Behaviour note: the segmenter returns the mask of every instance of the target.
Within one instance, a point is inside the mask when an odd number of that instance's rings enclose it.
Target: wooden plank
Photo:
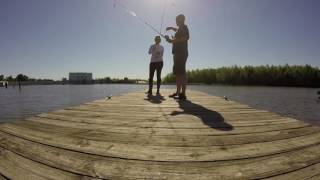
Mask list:
[[[25,158],[5,149],[1,147],[0,148],[0,172],[5,176],[11,179],[40,179],[38,180],[45,179],[71,179],[69,180],[76,179],[91,179],[84,176],[81,176],[57,169],[41,164]]]
[[[206,116],[200,117],[189,115],[183,115],[185,114],[174,116],[165,114],[157,116],[140,117],[125,115],[105,114],[107,115],[95,114],[91,115],[86,113],[80,114],[71,114],[51,113],[49,114],[41,114],[37,116],[40,117],[55,119],[62,119],[66,121],[71,121],[78,118],[82,122],[85,120],[92,123],[96,122],[99,123],[109,122],[113,122],[117,123],[122,122],[126,123],[135,121],[138,122],[147,122],[151,123],[156,121],[185,124],[192,123],[197,123],[205,121],[208,123],[213,123],[218,120],[237,124],[254,124],[252,123],[262,124],[265,122],[285,123],[286,122],[301,122],[290,118],[286,118],[262,117],[263,118],[252,116],[242,116],[232,117],[223,115],[222,117],[217,115],[213,116]]]
[[[105,112],[112,111],[120,111],[123,109],[130,111],[131,110],[136,109],[140,111],[153,112],[157,112],[157,109],[160,107],[164,110],[167,111],[180,109],[177,102],[170,107],[166,107],[159,106],[155,107],[145,106],[140,106],[136,107],[130,106],[124,106],[120,104],[120,106],[112,106],[112,104],[108,104],[86,105],[82,105],[71,107],[65,108],[68,110],[86,110],[101,111]],[[265,112],[267,111],[253,109],[248,107],[238,105],[222,106],[214,106],[210,104],[210,107],[206,106],[205,107],[202,103],[202,106],[208,109],[212,110],[216,110],[227,111],[236,110],[240,112],[242,111],[257,112]],[[195,110],[202,110],[202,108],[189,106],[191,107],[185,107],[186,109]]]
[[[33,160],[38,161],[44,164],[49,164],[50,166],[62,168],[72,172],[103,178],[120,178],[135,179],[139,178],[148,179],[162,179],[165,177],[171,179],[225,179],[264,178],[298,170],[320,162],[320,145],[312,146],[295,151],[288,152],[287,154],[277,154],[272,156],[259,158],[232,161],[212,162],[168,162],[146,161],[129,160],[114,158],[103,157],[71,151],[61,149],[36,143],[1,133],[2,145],[18,154],[23,154]]]
[[[121,114],[127,111],[129,112],[131,111],[125,110],[112,110],[109,112],[102,110],[95,110],[97,111],[89,110],[84,110],[86,109],[79,110],[73,109],[75,110],[68,109],[70,110],[61,110],[53,112],[51,113],[58,114],[71,114],[78,115],[76,114],[87,115],[98,115],[102,116],[107,115],[113,115],[111,114],[118,115],[127,115],[125,114]],[[220,114],[229,115],[235,114],[242,115],[246,115],[265,116],[272,116],[281,117],[277,115],[272,113],[260,111],[251,111],[245,110],[247,111],[241,111],[237,112],[233,111],[219,111]],[[132,110],[131,112],[135,114],[133,115],[136,117],[152,117],[161,115],[165,114],[159,110],[157,111],[159,112],[149,113],[142,111],[138,111]],[[193,114],[196,115],[208,115],[208,111],[202,111],[194,110]],[[171,115],[173,111],[169,111],[164,113],[166,114],[167,115]],[[178,112],[182,109],[178,108],[174,110],[177,110]]]
[[[309,180],[319,180],[320,178],[320,174],[318,174],[314,176],[309,178],[307,179]]]
[[[67,172],[71,172],[77,174],[79,174],[78,178],[81,176],[89,178],[114,178],[117,176],[110,176],[110,177],[99,174],[105,172],[109,171],[111,169],[104,168],[104,171],[97,173],[95,170],[93,162],[99,162],[102,157],[95,156],[90,158],[82,158],[88,156],[85,154],[79,153],[56,148],[36,143],[23,139],[4,133],[0,132],[0,142],[1,140],[0,149],[2,145],[2,147],[22,156],[26,156],[36,162],[47,165],[54,168],[63,170]],[[117,172],[121,175],[123,173]],[[48,176],[42,175],[49,178]],[[59,179],[58,177],[54,179]]]
[[[162,107],[159,107],[153,111],[146,111],[144,112],[143,110],[139,111],[133,107],[129,107],[132,109],[127,108],[123,108],[121,111],[109,109],[109,110],[101,110],[79,109],[68,109],[51,112],[51,114],[59,114],[64,115],[73,114],[77,115],[78,114],[82,116],[87,115],[85,114],[90,115],[92,116],[97,115],[97,117],[102,116],[119,115],[117,116],[124,117],[132,117],[132,115],[137,118],[161,116],[164,115],[172,115],[172,113],[179,112],[187,112],[182,110],[184,110],[185,109],[178,108],[167,110]],[[248,117],[265,118],[271,119],[280,118],[284,118],[284,116],[280,116],[280,115],[268,112],[254,111],[240,111],[238,112],[234,110],[226,111],[218,110],[216,109],[212,110],[208,109],[205,111],[199,111],[195,109],[189,109],[189,114],[192,110],[192,115],[196,116],[198,115],[209,116],[211,115],[207,113],[212,113],[216,112],[226,117],[231,117],[239,119],[238,116],[244,117]],[[123,112],[127,112],[132,114],[127,114]],[[212,111],[210,112],[207,111]]]
[[[46,124],[50,124],[69,127],[68,124],[80,125],[84,125],[96,127],[107,127],[111,128],[116,127],[129,127],[152,128],[160,128],[191,129],[189,128],[196,129],[206,129],[211,126],[218,126],[218,123],[213,120],[205,123],[205,124],[200,120],[183,123],[184,122],[177,122],[173,120],[165,120],[165,118],[153,120],[154,121],[146,120],[141,121],[139,120],[120,121],[120,119],[101,119],[97,120],[97,118],[88,118],[68,117],[55,116],[47,115],[45,118],[41,117],[34,117],[26,119],[29,121],[42,123]],[[266,121],[258,122],[260,121],[246,122],[233,122],[225,121],[231,124],[234,128],[239,127],[265,126],[266,125],[270,126],[285,125],[292,124],[292,123],[296,124],[298,122],[292,122],[291,120],[283,119],[282,120],[270,121]]]
[[[237,145],[253,143],[262,142],[266,142],[302,136],[319,132],[319,128],[307,127],[308,128],[290,129],[292,130],[275,131],[262,133],[248,134],[244,134],[225,136],[174,136],[170,137],[166,136],[152,136],[138,135],[122,134],[106,133],[94,131],[89,131],[82,133],[74,133],[73,135],[78,138],[86,139],[90,140],[111,142],[142,145],[160,146],[175,147],[191,147],[212,146],[216,146]]]
[[[301,128],[285,130],[259,133],[247,134],[230,135],[222,136],[190,136],[186,135],[176,136],[171,136],[151,135],[147,136],[139,134],[108,133],[103,132],[98,130],[98,131],[91,130],[85,131],[80,131],[70,129],[68,132],[72,133],[73,136],[79,138],[91,140],[121,143],[143,145],[166,146],[181,146],[186,147],[210,146],[233,145],[237,145],[253,143],[258,142],[265,142],[277,140],[286,139],[302,136],[319,132],[319,128],[313,127],[304,127],[306,128]],[[60,133],[56,131],[51,133]]]
[[[155,120],[157,123],[166,124],[171,123],[169,124],[174,124],[182,126],[183,125],[192,127],[201,124],[203,124],[200,118],[193,116],[188,116],[187,118],[184,116],[180,117],[180,116],[169,117],[167,116],[163,116],[148,118],[132,118],[111,116],[106,118],[102,118],[98,117],[94,118],[90,117],[80,117],[67,115],[47,114],[41,114],[30,119],[39,118],[43,118],[53,120],[69,121],[93,124],[99,124],[103,125],[116,124],[122,123],[129,124],[141,123],[146,124],[153,124]],[[224,121],[231,123],[235,126],[240,125],[251,125],[276,124],[280,124],[294,122],[299,122],[296,120],[292,120],[291,118],[287,118],[267,119],[269,118],[261,119],[250,119],[252,120],[245,119],[241,120],[227,119],[225,117]],[[30,118],[26,119],[29,120]]]
[[[7,180],[9,179],[1,174],[0,175],[0,180]]]
[[[276,131],[290,129],[294,129],[306,127],[310,126],[309,124],[297,123],[282,124],[276,125],[266,125],[251,127],[232,127],[227,124],[221,123],[214,125],[214,127],[204,129],[184,128],[174,128],[176,127],[169,128],[147,127],[125,127],[115,126],[105,127],[93,124],[80,123],[64,122],[62,126],[50,124],[46,124],[46,122],[21,121],[19,122],[15,122],[8,124],[4,124],[3,127],[8,126],[27,127],[35,130],[48,129],[46,128],[57,129],[59,132],[59,129],[67,128],[67,130],[71,128],[82,130],[98,130],[102,132],[111,133],[120,133],[136,135],[136,134],[155,135],[179,136],[182,135],[217,135],[215,136],[224,135],[249,134],[256,133]],[[60,123],[57,120],[56,123]]]
[[[320,174],[320,163],[317,163],[298,170],[296,170],[292,172],[285,173],[277,176],[274,176],[266,179],[275,180],[289,180],[287,179],[293,180],[310,179],[314,178],[318,178],[319,180]]]
[[[223,145],[227,145],[244,144],[256,142],[264,142],[276,140],[285,139],[311,134],[320,131],[320,128],[316,127],[307,127],[276,131],[257,133],[220,136],[201,136],[199,135],[195,136],[183,135],[175,136],[171,136],[168,140],[168,136],[156,135],[148,135],[138,134],[116,133],[104,132],[98,129],[94,130],[80,131],[80,134],[78,128],[68,128],[65,126],[57,128],[48,128],[51,126],[45,126],[41,129],[35,129],[34,125],[32,130],[36,131],[40,131],[45,129],[45,132],[53,134],[61,134],[62,132],[66,132],[71,133],[78,138],[94,140],[101,141],[114,142],[144,145],[171,146],[204,146]],[[86,124],[82,125],[86,127]]]
[[[320,133],[313,134],[289,139],[280,140],[269,142],[246,144],[239,145],[221,146],[193,147],[174,147],[152,146],[145,146],[134,144],[126,144],[97,141],[77,138],[71,134],[65,133],[69,131],[64,130],[57,134],[49,133],[44,129],[35,130],[19,125],[9,124],[5,126],[1,126],[1,131],[5,132],[34,141],[39,142],[57,147],[94,154],[113,157],[144,160],[167,161],[211,161],[228,160],[264,156],[289,151],[316,144],[320,142]]]

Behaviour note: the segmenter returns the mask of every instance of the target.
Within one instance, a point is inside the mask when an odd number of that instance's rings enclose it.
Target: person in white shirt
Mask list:
[[[149,67],[149,89],[147,93],[152,96],[153,78],[155,71],[157,72],[157,95],[160,95],[161,76],[161,72],[163,67],[163,56],[164,50],[163,46],[160,45],[161,40],[160,36],[156,36],[154,40],[155,42],[155,44],[151,45],[149,49],[148,53],[151,54],[151,61]]]

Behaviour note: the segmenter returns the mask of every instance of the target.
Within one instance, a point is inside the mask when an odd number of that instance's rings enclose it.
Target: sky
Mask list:
[[[64,77],[68,77],[68,72],[92,72],[95,78],[107,77],[120,78],[125,77],[147,79],[150,57],[147,52],[157,33],[133,16],[128,13],[118,5],[114,6],[115,0],[0,0],[0,74],[9,75],[25,74],[33,78],[46,78],[58,80]],[[186,23],[190,31],[189,50],[189,57],[187,63],[187,69],[215,68],[236,65],[240,66],[251,65],[300,65],[309,64],[320,68],[320,0],[314,0],[116,0],[129,8],[136,14],[160,31],[162,14],[165,7],[161,32],[172,36],[173,32],[165,32],[165,26],[175,26],[175,17],[182,12],[186,17]],[[172,62],[171,45],[162,40],[162,44],[165,48],[163,76],[172,71]]]

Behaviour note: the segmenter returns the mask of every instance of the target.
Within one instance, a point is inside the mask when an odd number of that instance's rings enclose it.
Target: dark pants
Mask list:
[[[156,70],[157,73],[157,91],[158,93],[160,88],[161,82],[161,73],[163,66],[163,62],[152,62],[154,63],[150,63],[149,70],[149,92],[152,92],[153,82],[153,77]]]

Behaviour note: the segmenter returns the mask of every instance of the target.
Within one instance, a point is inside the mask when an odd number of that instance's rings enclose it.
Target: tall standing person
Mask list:
[[[161,76],[161,72],[163,67],[163,56],[164,50],[163,46],[160,45],[161,40],[160,36],[156,36],[154,40],[155,42],[155,44],[151,45],[149,49],[148,53],[151,54],[151,61],[149,67],[149,86],[148,95],[152,95],[153,83],[153,77],[156,70],[157,76],[157,95],[160,95]]]
[[[186,67],[186,63],[188,56],[188,48],[189,32],[188,28],[185,24],[185,17],[182,13],[176,17],[176,23],[178,27],[179,28],[171,27],[167,27],[166,29],[167,31],[172,30],[176,32],[174,37],[170,40],[169,36],[165,36],[167,42],[172,43],[172,47],[173,61],[174,62],[173,69],[173,74],[175,75],[176,81],[176,85],[177,87],[176,92],[171,95],[169,95],[169,97],[177,99],[184,100],[186,99],[186,88],[187,80]]]

